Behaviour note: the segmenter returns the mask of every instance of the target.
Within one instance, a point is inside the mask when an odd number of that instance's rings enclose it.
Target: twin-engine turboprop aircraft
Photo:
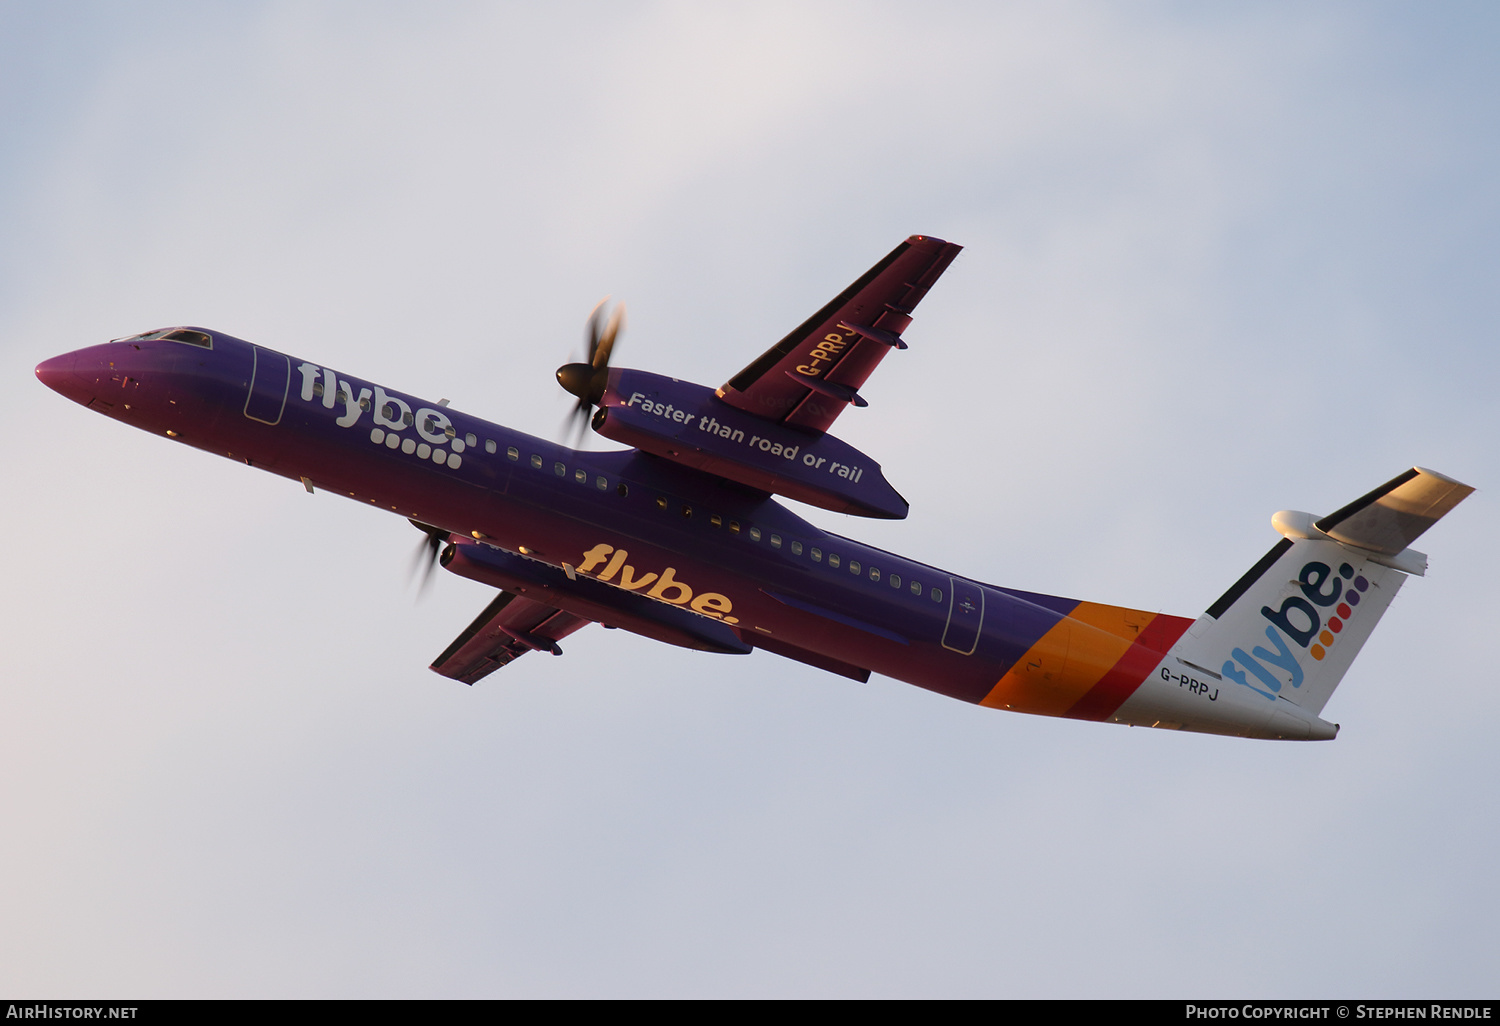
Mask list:
[[[1407,575],[1425,573],[1426,559],[1409,545],[1473,490],[1442,475],[1415,467],[1327,517],[1284,511],[1272,519],[1282,539],[1197,620],[991,586],[822,531],[772,496],[861,516],[902,519],[909,508],[872,459],[827,432],[844,408],[867,405],[858,390],[889,351],[902,348],[912,312],[961,247],[915,235],[718,390],[608,364],[620,319],[592,318],[589,361],[561,367],[557,376],[597,433],[632,448],[602,453],[575,450],[217,332],[191,326],[159,330],[68,353],[38,365],[38,378],[70,399],[128,424],[405,516],[427,531],[447,570],[500,589],[496,598],[432,665],[435,672],[471,684],[531,649],[560,654],[559,641],[592,621],[700,651],[744,655],[758,648],[864,682],[873,671],[972,703],[1024,712],[1259,738],[1331,739],[1339,729],[1319,713]]]

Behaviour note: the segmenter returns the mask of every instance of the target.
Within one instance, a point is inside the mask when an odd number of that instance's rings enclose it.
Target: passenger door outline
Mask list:
[[[272,426],[278,425],[283,414],[291,379],[289,358],[284,354],[252,346],[253,356],[252,375],[243,414],[248,418]]]
[[[945,648],[963,655],[971,655],[976,651],[983,624],[985,603],[983,588],[971,582],[949,577],[949,589],[950,605],[941,644]]]

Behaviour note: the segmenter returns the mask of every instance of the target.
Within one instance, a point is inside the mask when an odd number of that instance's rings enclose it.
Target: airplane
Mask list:
[[[57,356],[35,368],[42,383],[83,406],[144,430],[406,517],[427,534],[432,553],[446,570],[497,589],[497,596],[430,666],[436,673],[471,685],[530,651],[561,653],[560,641],[592,622],[697,651],[743,655],[759,649],[864,683],[874,672],[977,705],[1035,714],[1262,739],[1329,740],[1340,730],[1319,714],[1406,577],[1426,574],[1427,558],[1410,544],[1474,490],[1437,472],[1414,467],[1327,516],[1284,510],[1271,519],[1281,539],[1197,619],[996,587],[831,533],[802,518],[778,498],[857,516],[904,519],[909,507],[873,459],[828,432],[844,409],[869,405],[858,391],[889,352],[904,349],[913,311],[962,248],[937,238],[914,235],[718,389],[609,363],[622,318],[597,308],[589,321],[589,359],[559,368],[559,383],[576,398],[575,416],[626,450],[590,452],[534,437],[452,408],[206,328],[187,326],[150,331]]]

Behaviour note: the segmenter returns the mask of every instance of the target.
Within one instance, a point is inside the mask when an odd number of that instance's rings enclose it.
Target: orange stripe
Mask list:
[[[1041,637],[981,701],[982,705],[1044,715],[1065,716],[1100,683],[1132,648],[1155,620],[1156,614],[1083,601]]]
[[[1129,698],[1193,622],[1186,618],[1162,615],[1142,630],[1138,639],[1107,674],[1065,714],[1072,719],[1106,720]]]

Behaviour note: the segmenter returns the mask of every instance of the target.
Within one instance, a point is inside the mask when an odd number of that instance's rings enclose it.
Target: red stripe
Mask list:
[[[1111,669],[1065,713],[1065,717],[1089,720],[1104,720],[1114,714],[1139,686],[1193,622],[1187,618],[1159,614],[1141,632],[1137,639]]]

